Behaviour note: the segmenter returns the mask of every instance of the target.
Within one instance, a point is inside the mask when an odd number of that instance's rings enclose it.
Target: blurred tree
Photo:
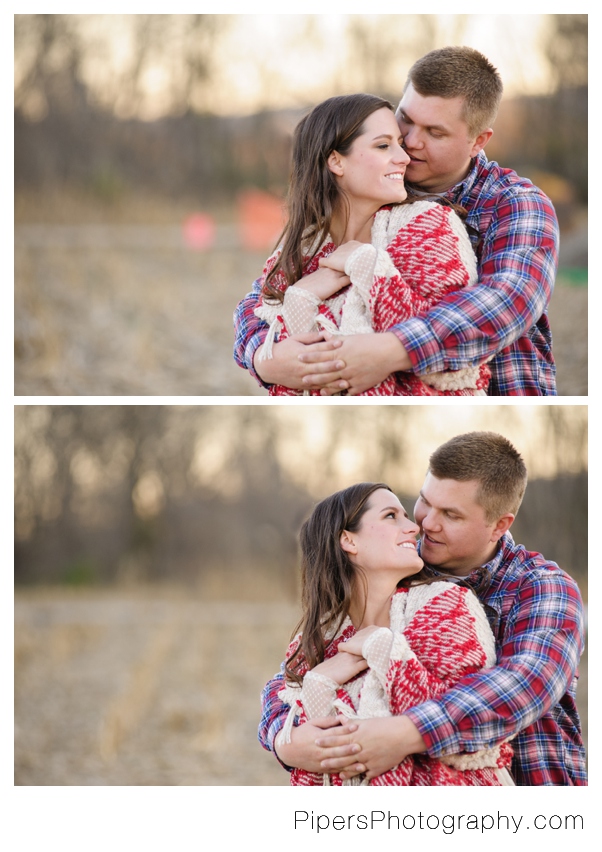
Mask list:
[[[18,582],[42,582],[179,580],[194,584],[216,576],[224,589],[236,590],[256,578],[293,598],[295,589],[296,534],[315,500],[359,480],[385,481],[397,491],[410,512],[414,497],[406,469],[414,449],[408,436],[418,413],[412,406],[378,406],[330,407],[320,410],[318,428],[297,408],[257,406],[15,406],[15,575]],[[516,531],[527,546],[541,550],[576,573],[585,566],[587,521],[584,458],[586,418],[571,418],[563,405],[542,408],[538,420],[545,427],[538,451],[555,460],[562,479],[546,481],[531,479]],[[516,427],[514,406],[499,406],[497,420],[501,432]]]
[[[511,101],[503,101],[496,124],[496,132],[488,150],[520,173],[530,177],[552,196],[562,226],[571,225],[576,201],[583,204],[588,202],[588,15],[559,14],[547,16],[547,26],[544,30],[542,52],[548,63],[552,91],[546,95],[517,98]]]
[[[230,25],[231,15],[164,15],[160,14],[113,16],[91,15],[15,15],[15,108],[36,121],[53,112],[80,112],[95,107],[123,117],[165,114],[179,115],[189,111],[200,112],[207,111],[212,100],[212,78],[216,71],[221,36]],[[116,38],[129,46],[117,63],[111,49]]]
[[[559,90],[587,86],[588,82],[588,16],[583,14],[579,15],[569,14],[549,15],[549,30],[544,49],[545,55],[549,63],[550,75],[554,82],[554,89]]]
[[[77,24],[77,15],[14,15],[15,68],[15,108],[31,118],[38,120],[49,114],[60,114],[85,111],[88,107],[88,90],[83,82],[81,73],[83,46]]]

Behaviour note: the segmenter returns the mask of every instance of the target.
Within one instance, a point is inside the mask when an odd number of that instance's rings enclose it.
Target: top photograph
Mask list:
[[[172,397],[364,396],[587,397],[588,172],[587,167],[588,15],[311,15],[15,14],[15,119],[15,397]]]

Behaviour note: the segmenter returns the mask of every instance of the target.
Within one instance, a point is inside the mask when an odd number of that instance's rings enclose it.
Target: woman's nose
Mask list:
[[[404,532],[413,534],[418,535],[420,530],[419,526],[415,522],[408,518],[404,526]]]
[[[401,164],[406,165],[410,162],[410,158],[406,151],[400,146],[395,158],[395,162]]]

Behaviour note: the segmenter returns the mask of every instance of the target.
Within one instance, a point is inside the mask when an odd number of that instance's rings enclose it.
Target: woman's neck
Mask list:
[[[349,615],[353,625],[358,630],[371,625],[388,627],[390,623],[390,612],[391,598],[396,590],[396,581],[392,582],[391,578],[384,577],[380,578],[372,578],[365,589],[361,582],[357,583],[350,608]]]
[[[371,242],[371,232],[375,211],[372,206],[365,208],[361,208],[357,205],[352,205],[348,217],[344,208],[335,211],[332,217],[330,229],[330,234],[336,245],[341,245],[351,240],[367,243]]]

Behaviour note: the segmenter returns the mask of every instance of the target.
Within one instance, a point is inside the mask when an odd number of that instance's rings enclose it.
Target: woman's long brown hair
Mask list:
[[[315,245],[314,255],[330,231],[333,214],[346,201],[339,189],[334,175],[328,167],[328,159],[333,150],[344,156],[348,154],[355,139],[362,134],[366,119],[373,113],[382,108],[394,109],[390,102],[372,94],[355,94],[333,97],[319,104],[299,122],[294,132],[291,175],[287,199],[288,221],[278,241],[282,246],[282,252],[264,282],[263,293],[270,298],[282,301],[284,292],[272,283],[275,275],[281,271],[284,275],[288,286],[301,279],[309,248]]]
[[[310,669],[324,660],[326,646],[325,635],[327,631],[338,629],[348,614],[355,585],[358,581],[358,573],[349,556],[340,546],[340,538],[343,531],[355,532],[360,528],[361,520],[367,509],[370,496],[379,489],[393,490],[384,483],[363,482],[333,494],[319,503],[303,525],[300,534],[302,585],[302,617],[294,632],[295,636],[300,630],[302,634],[300,645],[286,664],[286,677],[292,681],[299,682],[303,679],[297,670],[303,665]]]
[[[285,665],[286,679],[299,683],[304,679],[299,669],[312,669],[324,660],[327,647],[326,633],[335,634],[349,613],[352,598],[357,582],[363,582],[363,576],[340,545],[342,531],[356,532],[360,527],[363,516],[369,507],[369,499],[374,492],[383,489],[393,492],[386,483],[361,482],[331,495],[316,505],[311,515],[301,528],[300,535],[302,586],[302,616],[293,633],[293,638],[301,631],[300,644]],[[432,575],[423,568],[419,573],[402,579],[398,584],[398,588],[443,581],[445,577]]]

